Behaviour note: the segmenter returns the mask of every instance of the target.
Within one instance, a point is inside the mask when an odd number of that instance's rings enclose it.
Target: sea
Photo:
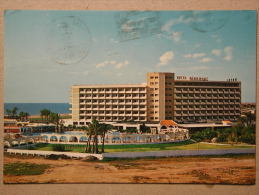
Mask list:
[[[15,107],[19,108],[18,109],[17,113],[22,112],[27,112],[31,115],[40,115],[40,111],[44,109],[47,109],[53,112],[61,114],[66,114],[71,113],[70,109],[69,111],[70,105],[69,103],[4,103],[4,111],[6,115],[6,109],[12,109]]]

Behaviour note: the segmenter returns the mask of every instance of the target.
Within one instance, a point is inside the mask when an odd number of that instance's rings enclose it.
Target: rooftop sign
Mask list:
[[[208,77],[191,77],[181,76],[177,76],[176,79],[179,80],[186,80],[201,81],[208,81]]]

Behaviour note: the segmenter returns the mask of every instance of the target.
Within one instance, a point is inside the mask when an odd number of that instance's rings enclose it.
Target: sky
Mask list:
[[[134,84],[146,83],[146,72],[173,72],[178,76],[208,77],[209,80],[226,80],[230,78],[236,78],[242,82],[242,102],[255,102],[256,88],[256,11],[148,11],[121,11],[31,11],[6,10],[4,16],[4,102],[13,103],[70,103],[70,89],[72,85],[81,84]]]

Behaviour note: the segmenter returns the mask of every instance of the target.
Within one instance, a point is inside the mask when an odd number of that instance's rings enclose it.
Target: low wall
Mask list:
[[[105,158],[130,158],[149,157],[167,157],[186,156],[215,155],[234,154],[250,154],[255,153],[255,148],[251,148],[253,149],[220,149],[200,150],[175,150],[161,151],[141,152],[120,152],[108,153],[104,153],[103,156]]]
[[[45,157],[52,154],[59,155],[65,155],[71,157],[80,158],[84,158],[90,156],[94,156],[101,160],[103,159],[103,155],[102,154],[98,154],[82,153],[65,152],[47,151],[32,150],[16,149],[7,149],[7,152],[13,154],[20,154],[41,156],[45,156]]]
[[[221,149],[199,150],[173,150],[163,151],[141,152],[123,152],[105,153],[101,154],[79,153],[66,152],[44,151],[33,150],[13,149],[7,149],[7,152],[13,154],[21,154],[30,155],[47,156],[52,154],[59,155],[63,155],[61,154],[71,157],[80,158],[84,158],[90,156],[94,156],[101,160],[104,158],[131,158],[152,157],[167,157],[188,156],[196,156],[211,155],[215,155],[236,154],[254,154],[256,150],[255,151],[255,147],[250,149]]]

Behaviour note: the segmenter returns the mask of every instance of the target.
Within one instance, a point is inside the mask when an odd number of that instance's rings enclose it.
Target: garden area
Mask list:
[[[251,148],[255,148],[255,146],[246,144],[221,144],[201,143],[190,140],[187,140],[187,141],[172,143],[147,144],[117,145],[105,145],[104,147],[104,151],[107,152],[144,152],[153,151],[174,150],[196,150],[217,149],[234,149]],[[82,145],[76,144],[55,144],[43,143],[39,143],[34,146],[30,146],[27,148],[31,150],[52,151],[56,151],[77,152],[85,152],[85,150],[86,146],[81,144]]]

